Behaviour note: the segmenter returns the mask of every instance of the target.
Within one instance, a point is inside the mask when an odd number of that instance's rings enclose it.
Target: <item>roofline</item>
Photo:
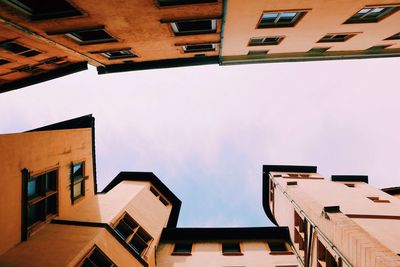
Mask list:
[[[160,241],[182,241],[213,240],[219,241],[224,240],[254,240],[277,239],[282,239],[290,242],[290,236],[288,227],[277,227],[235,227],[213,228],[164,228],[161,236]]]
[[[390,195],[395,195],[400,194],[400,187],[392,187],[388,188],[382,188],[381,190],[386,193]]]
[[[153,69],[183,67],[200,65],[217,64],[219,63],[219,56],[205,56],[203,57],[179,58],[158,60],[154,61],[148,61],[128,63],[116,64],[109,65],[97,67],[98,74],[103,74],[121,72],[132,71]]]
[[[2,93],[18,89],[39,83],[47,81],[61,77],[81,71],[88,69],[87,62],[76,62],[78,63],[73,63],[56,69],[47,71],[48,72],[38,74],[8,82],[0,85],[0,93]]]
[[[279,172],[291,172],[312,173],[316,173],[317,171],[317,167],[315,166],[308,166],[288,165],[263,165],[263,177],[262,200],[263,208],[267,216],[270,220],[270,221],[276,225],[278,225],[278,224],[274,217],[269,205],[269,181],[270,183],[269,173],[274,171]]]
[[[180,211],[181,202],[169,188],[152,172],[120,172],[100,193],[106,193],[123,181],[145,181],[149,182],[160,191],[161,194],[172,204],[172,208],[167,225],[167,227],[176,227]]]
[[[331,178],[332,181],[337,182],[364,182],[368,184],[368,176],[366,175],[332,175]]]

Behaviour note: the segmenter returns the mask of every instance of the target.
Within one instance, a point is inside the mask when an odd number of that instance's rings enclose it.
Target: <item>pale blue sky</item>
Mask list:
[[[261,226],[270,224],[262,209],[261,196],[262,164],[301,164],[318,165],[320,173],[328,177],[332,174],[368,174],[372,185],[379,187],[400,186],[400,167],[398,153],[400,149],[400,91],[398,79],[400,62],[398,58],[385,59],[353,60],[300,63],[284,63],[231,66],[218,66],[214,65],[110,74],[98,76],[92,67],[87,71],[0,95],[0,133],[19,132],[91,113],[96,117],[96,144],[99,187],[103,187],[121,170],[154,172],[183,202],[178,226]]]

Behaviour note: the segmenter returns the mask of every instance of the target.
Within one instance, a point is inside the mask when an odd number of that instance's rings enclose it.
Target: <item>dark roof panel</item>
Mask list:
[[[368,183],[368,176],[366,175],[332,175],[331,178],[332,181],[339,182],[363,182]]]

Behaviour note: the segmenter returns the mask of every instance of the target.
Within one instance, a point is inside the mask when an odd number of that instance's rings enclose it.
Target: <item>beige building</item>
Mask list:
[[[222,45],[221,64],[251,63],[262,62],[280,62],[337,59],[351,59],[400,56],[400,2],[388,0],[357,0],[353,1],[345,0],[324,1],[316,0],[286,0],[254,1],[226,0]]]
[[[316,267],[331,266],[374,266],[378,267],[391,266],[400,266],[400,230],[400,203],[399,199],[369,185],[367,176],[353,176],[333,175],[331,180],[326,180],[317,173],[317,168],[310,166],[284,166],[266,165],[263,169],[263,203],[266,214],[272,221],[281,226],[288,226],[295,249],[294,250],[301,260],[300,265]]]

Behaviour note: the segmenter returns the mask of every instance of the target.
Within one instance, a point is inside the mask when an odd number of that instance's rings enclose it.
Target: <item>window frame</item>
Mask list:
[[[145,260],[147,260],[147,255],[151,245],[154,239],[142,226],[138,223],[126,212],[124,212],[112,225],[112,227],[118,236],[127,243],[128,246],[140,257]],[[126,219],[137,226],[133,228],[128,225],[129,229],[130,227],[132,231],[126,238],[117,229],[120,223],[120,222],[125,219]],[[137,237],[135,236],[139,236],[140,239],[146,243],[146,247],[139,253],[138,252],[131,244],[132,240],[133,240]],[[147,235],[146,238],[148,239],[147,242],[139,235],[142,234]],[[126,224],[125,220],[124,223]]]
[[[269,36],[255,37],[251,37],[249,41],[247,46],[249,47],[258,46],[263,46],[278,45],[284,40],[285,36],[281,36],[275,35],[277,36]],[[271,39],[274,38],[277,40],[275,42],[267,43],[253,43],[252,41],[255,39],[261,39],[265,40],[267,39]]]
[[[341,42],[345,42],[354,37],[355,35],[356,37],[356,33],[327,33],[329,34],[325,34],[317,43],[332,43]],[[347,36],[342,39],[332,39],[332,37],[337,36],[339,35],[345,35]],[[331,38],[326,37],[328,36],[331,36]]]
[[[221,247],[222,255],[227,256],[242,256],[243,254],[242,249],[241,242],[230,241],[226,241],[221,243]],[[239,249],[239,251],[224,251],[224,246],[226,246],[227,245],[237,245]]]
[[[217,22],[217,18],[195,18],[193,19],[187,19],[183,20],[169,21],[169,24],[172,31],[175,36],[195,35],[202,34],[208,34],[217,33],[217,26],[218,28]],[[198,30],[180,31],[178,26],[177,23],[191,22],[195,22],[196,21],[211,21],[211,29],[202,30]]]
[[[133,58],[138,57],[136,53],[135,53],[130,49],[112,49],[114,50],[103,51],[99,52],[100,54],[109,60],[123,59],[128,58]],[[121,51],[128,51],[130,54],[114,56],[110,56],[105,53],[119,52],[123,52]]]
[[[184,53],[192,53],[207,52],[211,52],[216,51],[217,47],[217,43],[211,42],[213,43],[201,43],[185,44],[181,46]],[[189,50],[188,52],[187,47],[190,46],[196,46],[198,45],[211,45],[211,48],[209,49],[203,49]]]
[[[25,45],[15,41],[15,39],[10,39],[12,40],[6,40],[0,43],[0,49],[2,49],[9,52],[14,54],[17,55],[23,56],[28,58],[29,57],[33,57],[43,53],[42,52],[34,49],[32,49]],[[19,52],[14,52],[5,48],[6,47],[2,46],[8,43],[13,43],[24,48],[26,48],[27,49]],[[33,55],[29,55],[29,53],[34,53]]]
[[[104,27],[93,27],[91,28],[79,29],[75,29],[64,33],[66,37],[81,45],[87,45],[104,43],[117,42],[119,41],[111,34],[107,31],[106,31]],[[104,31],[107,35],[111,36],[109,38],[105,38],[89,40],[82,40],[77,34],[86,32],[90,32],[93,31]],[[49,35],[54,35],[58,33],[52,33]]]
[[[58,188],[59,184],[58,177],[59,179],[59,170],[57,166],[53,168],[50,168],[44,171],[32,174],[26,169],[22,169],[22,213],[21,220],[22,218],[21,228],[22,232],[21,236],[21,240],[24,241],[43,225],[51,221],[52,218],[58,216],[59,206],[58,200],[59,190]],[[29,208],[37,206],[39,210],[38,214],[35,214],[35,220],[29,225]],[[50,174],[55,175],[54,180],[53,188],[47,189],[46,186],[46,181]],[[37,191],[37,195],[29,197],[29,183],[35,180],[35,191]],[[54,201],[54,212],[49,212],[47,200]]]
[[[84,160],[76,162],[71,162],[70,169],[71,167],[70,173],[71,171],[70,178],[70,185],[71,199],[71,203],[74,204],[75,204],[76,201],[84,197],[85,195],[85,191],[86,187],[85,182],[88,178],[89,177],[85,175],[86,169],[86,165]],[[77,165],[80,164],[82,165],[82,173],[81,177],[74,177],[73,174],[73,170],[76,165]],[[81,194],[77,196],[74,196],[74,186],[80,183],[81,185]]]
[[[280,10],[278,11],[263,11],[259,19],[257,24],[256,29],[273,28],[278,28],[295,27],[300,21],[307,13],[310,10]],[[295,17],[288,23],[279,23],[279,18],[280,20],[282,13],[296,13]],[[277,13],[278,15],[274,22],[270,23],[264,23],[262,22],[264,14],[269,14],[267,13],[274,14],[272,13]]]
[[[286,240],[282,239],[269,239],[266,241],[266,245],[270,255],[290,255],[294,254],[290,246]],[[271,245],[269,245],[274,243],[281,243],[285,248],[285,250],[275,250],[271,249]]]
[[[193,247],[193,243],[191,242],[178,242],[176,243],[175,243],[173,248],[172,251],[171,255],[176,256],[188,256],[192,255]],[[178,245],[190,245],[190,251],[176,251],[177,244]]]
[[[348,19],[343,23],[345,24],[349,24],[370,23],[376,23],[391,15],[395,13],[400,9],[400,5],[385,5],[381,6],[366,6],[362,8],[355,13]],[[376,17],[368,18],[368,14],[374,13],[371,11],[378,8],[388,9]],[[359,11],[366,10],[364,9],[371,9],[359,18],[355,17],[356,16],[361,12]]]
[[[86,260],[89,260],[92,265],[95,266],[97,265],[90,259],[90,258],[96,250],[110,263],[109,267],[115,267],[117,266],[102,250],[95,244],[82,259],[76,266],[76,267],[80,267],[83,266]],[[99,265],[98,267],[100,267]],[[103,267],[102,265],[101,267]]]

